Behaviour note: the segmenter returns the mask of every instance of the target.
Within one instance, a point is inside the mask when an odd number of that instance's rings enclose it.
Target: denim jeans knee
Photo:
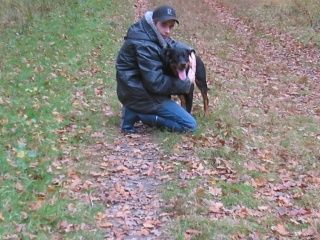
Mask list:
[[[193,132],[195,131],[197,127],[197,123],[195,118],[183,108],[175,102],[171,100],[167,100],[160,104],[159,108],[158,109],[155,114],[156,114],[166,120],[174,123],[174,131],[181,132]]]

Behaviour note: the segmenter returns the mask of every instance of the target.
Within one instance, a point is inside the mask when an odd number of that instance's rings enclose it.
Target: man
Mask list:
[[[196,128],[196,120],[184,109],[170,98],[171,95],[182,94],[188,93],[192,84],[194,84],[196,63],[194,53],[189,57],[191,65],[191,67],[185,80],[164,74],[163,49],[177,45],[187,47],[181,43],[177,42],[170,38],[170,34],[176,23],[179,24],[175,10],[169,6],[161,6],[152,11],[147,11],[142,19],[131,26],[128,31],[123,44],[119,52],[116,62],[117,86],[117,94],[120,101],[123,105],[121,128],[124,133],[133,133],[137,131],[134,127],[134,123],[140,120],[144,123],[154,126],[164,127],[170,131],[179,132],[193,132]]]

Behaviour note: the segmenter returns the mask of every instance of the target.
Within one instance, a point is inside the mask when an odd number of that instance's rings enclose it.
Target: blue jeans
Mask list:
[[[175,102],[168,99],[160,104],[158,109],[154,113],[150,114],[145,114],[136,112],[126,107],[123,108],[121,128],[123,132],[131,133],[135,132],[134,123],[140,120],[144,123],[152,126],[163,127],[170,131],[175,132],[192,132],[196,130],[197,124],[195,118],[190,114],[183,108]]]

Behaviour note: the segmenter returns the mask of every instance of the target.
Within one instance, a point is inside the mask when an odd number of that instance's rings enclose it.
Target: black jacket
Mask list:
[[[162,55],[163,49],[169,45],[172,46],[180,44],[172,40],[169,42],[164,40],[157,30],[152,20],[152,12],[147,12],[141,20],[131,26],[128,31],[123,44],[119,52],[116,62],[117,94],[120,101],[123,105],[141,113],[153,113],[157,108],[160,103],[169,98],[171,94],[184,94],[189,92],[191,84],[189,80],[182,81],[178,78],[171,76],[165,74],[164,63],[164,59]]]

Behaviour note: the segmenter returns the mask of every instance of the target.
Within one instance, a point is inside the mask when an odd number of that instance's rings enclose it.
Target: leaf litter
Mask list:
[[[163,154],[157,144],[153,143],[151,134],[147,133],[128,135],[119,135],[111,144],[104,142],[104,133],[96,132],[92,136],[100,141],[84,150],[90,163],[98,167],[89,173],[89,179],[85,180],[77,171],[72,169],[68,171],[66,186],[74,197],[84,200],[90,206],[103,202],[105,209],[95,215],[96,225],[104,230],[106,239],[169,239],[166,231],[171,219],[179,219],[179,205],[185,204],[176,198],[166,203],[161,197],[159,191],[165,182],[176,179],[182,182],[180,187],[184,189],[188,181],[202,177],[201,187],[191,193],[201,199],[208,193],[212,200],[200,201],[196,204],[205,205],[207,209],[205,213],[208,219],[217,220],[228,217],[244,219],[251,217],[263,219],[273,214],[279,220],[269,228],[273,235],[284,239],[294,236],[310,239],[319,235],[317,224],[319,220],[319,210],[297,205],[295,200],[303,197],[306,191],[312,189],[319,190],[319,173],[315,171],[302,172],[296,171],[286,164],[289,160],[292,166],[300,166],[296,155],[278,150],[268,144],[263,148],[249,147],[244,144],[235,144],[236,140],[231,138],[227,140],[208,132],[201,136],[185,135],[180,143],[176,144],[172,154]],[[247,44],[255,44],[256,55],[247,54],[244,46],[234,46],[234,53],[227,62],[212,54],[205,53],[206,42],[200,38],[196,39],[199,50],[212,65],[212,72],[231,81],[239,81],[234,76],[234,72],[229,66],[230,61],[236,65],[244,76],[256,79],[258,84],[249,89],[250,94],[241,96],[242,89],[230,89],[230,94],[237,98],[244,108],[249,110],[255,108],[263,109],[267,114],[271,109],[284,116],[300,114],[310,115],[319,121],[320,91],[319,86],[320,70],[314,67],[320,56],[319,50],[312,47],[304,47],[288,35],[273,29],[255,25],[248,25],[217,1],[205,0],[202,2],[209,6],[208,11],[213,11],[220,23],[229,27],[242,37]],[[238,205],[229,208],[220,201],[224,194],[223,189],[216,184],[220,181],[231,183],[243,182],[255,188],[255,198],[270,201],[261,203],[255,208]],[[222,157],[211,159],[199,159],[194,148],[216,149],[227,146],[234,149],[249,158],[243,165],[247,170],[262,173],[259,177],[241,176],[229,160]],[[284,44],[278,45],[255,36],[255,31],[261,29]],[[287,84],[279,81],[277,71],[287,74],[294,73],[298,81]],[[190,228],[184,232],[185,239],[191,239],[201,235],[201,230]],[[136,16],[141,16],[147,6],[147,2],[139,0],[135,4]],[[253,122],[244,122],[243,127],[253,139],[252,130],[258,126]],[[308,224],[307,228],[293,232],[287,227],[289,222],[295,225]],[[54,164],[57,169],[65,164],[72,166],[73,160],[66,158]],[[81,91],[75,97],[75,105],[86,105]],[[60,225],[65,231],[71,231],[75,227],[63,221]],[[252,239],[260,239],[261,234],[253,231],[249,234]],[[277,175],[278,179],[263,175],[273,170]],[[163,212],[164,205],[175,207],[172,212]],[[231,239],[247,239],[240,233],[234,235]],[[105,116],[114,115],[109,107],[105,107]],[[275,162],[275,157],[278,153],[284,163]],[[178,163],[184,166],[177,174],[175,170]],[[311,94],[301,95],[300,90],[308,90]],[[96,95],[101,95],[101,89],[95,89]],[[255,60],[258,55],[262,65]],[[92,194],[86,193],[89,188]],[[295,192],[296,188],[302,191]],[[70,205],[70,210],[75,209]],[[278,166],[282,167],[274,170]]]

